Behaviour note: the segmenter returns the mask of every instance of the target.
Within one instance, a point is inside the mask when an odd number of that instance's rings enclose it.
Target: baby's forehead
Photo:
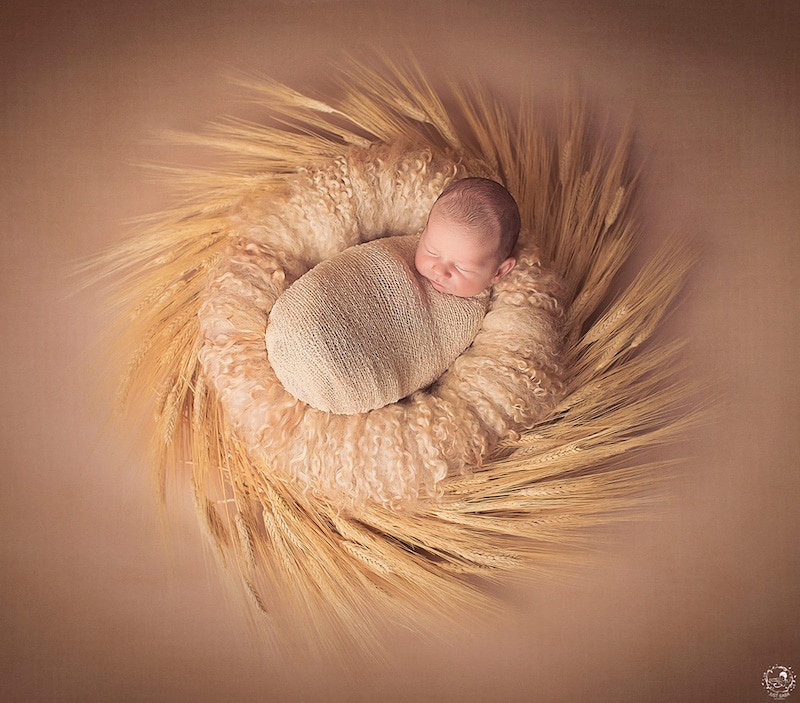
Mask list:
[[[436,213],[435,217],[429,219],[429,223],[434,220],[437,235],[444,236],[453,241],[457,241],[463,245],[478,248],[496,248],[500,242],[500,233],[495,228],[482,226],[452,216],[446,213]],[[428,232],[428,227],[424,230]]]

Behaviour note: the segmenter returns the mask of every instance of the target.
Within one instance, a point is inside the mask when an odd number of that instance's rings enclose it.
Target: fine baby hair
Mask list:
[[[477,233],[497,238],[497,256],[501,262],[511,255],[516,245],[520,230],[520,213],[515,199],[503,185],[490,179],[479,177],[467,177],[453,182],[444,189],[432,208],[441,212],[456,222]]]

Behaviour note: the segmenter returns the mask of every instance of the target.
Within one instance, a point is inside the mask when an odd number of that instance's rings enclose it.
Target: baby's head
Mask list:
[[[450,183],[433,205],[416,251],[415,264],[417,271],[441,292],[461,297],[471,297],[477,295],[511,271],[517,262],[512,255],[520,230],[520,214],[515,200],[501,184],[484,178],[467,178]]]

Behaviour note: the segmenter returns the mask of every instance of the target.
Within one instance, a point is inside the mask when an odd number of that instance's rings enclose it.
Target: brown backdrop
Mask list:
[[[363,2],[296,0],[105,3],[12,2],[0,9],[2,100],[2,245],[0,249],[2,486],[0,497],[2,528],[0,699],[12,701],[560,701],[768,701],[759,679],[772,663],[800,668],[798,556],[798,302],[795,294],[800,244],[800,13],[792,0],[640,3],[633,0],[544,0]],[[290,662],[253,645],[239,611],[227,605],[187,507],[176,511],[170,548],[159,535],[145,470],[103,434],[103,398],[91,346],[107,320],[92,293],[73,294],[65,275],[74,261],[124,237],[126,220],[168,204],[164,190],[133,165],[138,162],[192,160],[195,156],[146,143],[155,129],[194,129],[223,113],[248,114],[225,82],[225,72],[253,68],[300,87],[323,84],[341,50],[372,46],[394,52],[409,45],[426,66],[461,75],[471,68],[501,96],[515,97],[522,85],[549,97],[575,76],[607,107],[636,113],[640,146],[649,159],[645,174],[649,245],[676,228],[695,236],[703,256],[685,305],[673,324],[690,337],[693,358],[725,400],[721,417],[685,447],[692,458],[660,521],[622,529],[577,584],[544,583],[519,591],[519,616],[453,642],[425,645],[410,635],[392,653],[389,667],[360,662],[354,675],[297,658]]]

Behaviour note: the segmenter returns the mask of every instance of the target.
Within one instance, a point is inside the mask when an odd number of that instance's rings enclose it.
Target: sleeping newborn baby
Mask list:
[[[287,392],[318,409],[343,415],[364,412],[392,403],[434,382],[469,345],[479,330],[488,305],[490,287],[514,268],[516,262],[512,254],[520,229],[520,215],[514,199],[501,184],[483,178],[465,178],[449,185],[435,202],[421,235],[387,237],[349,248],[306,273],[281,295],[271,310],[266,338],[269,361]]]
[[[520,216],[515,200],[501,184],[481,178],[468,178],[451,183],[442,193],[434,204],[416,250],[415,268],[439,292],[460,297],[470,297],[480,294],[513,269],[516,262],[511,254],[516,244],[520,228]]]

